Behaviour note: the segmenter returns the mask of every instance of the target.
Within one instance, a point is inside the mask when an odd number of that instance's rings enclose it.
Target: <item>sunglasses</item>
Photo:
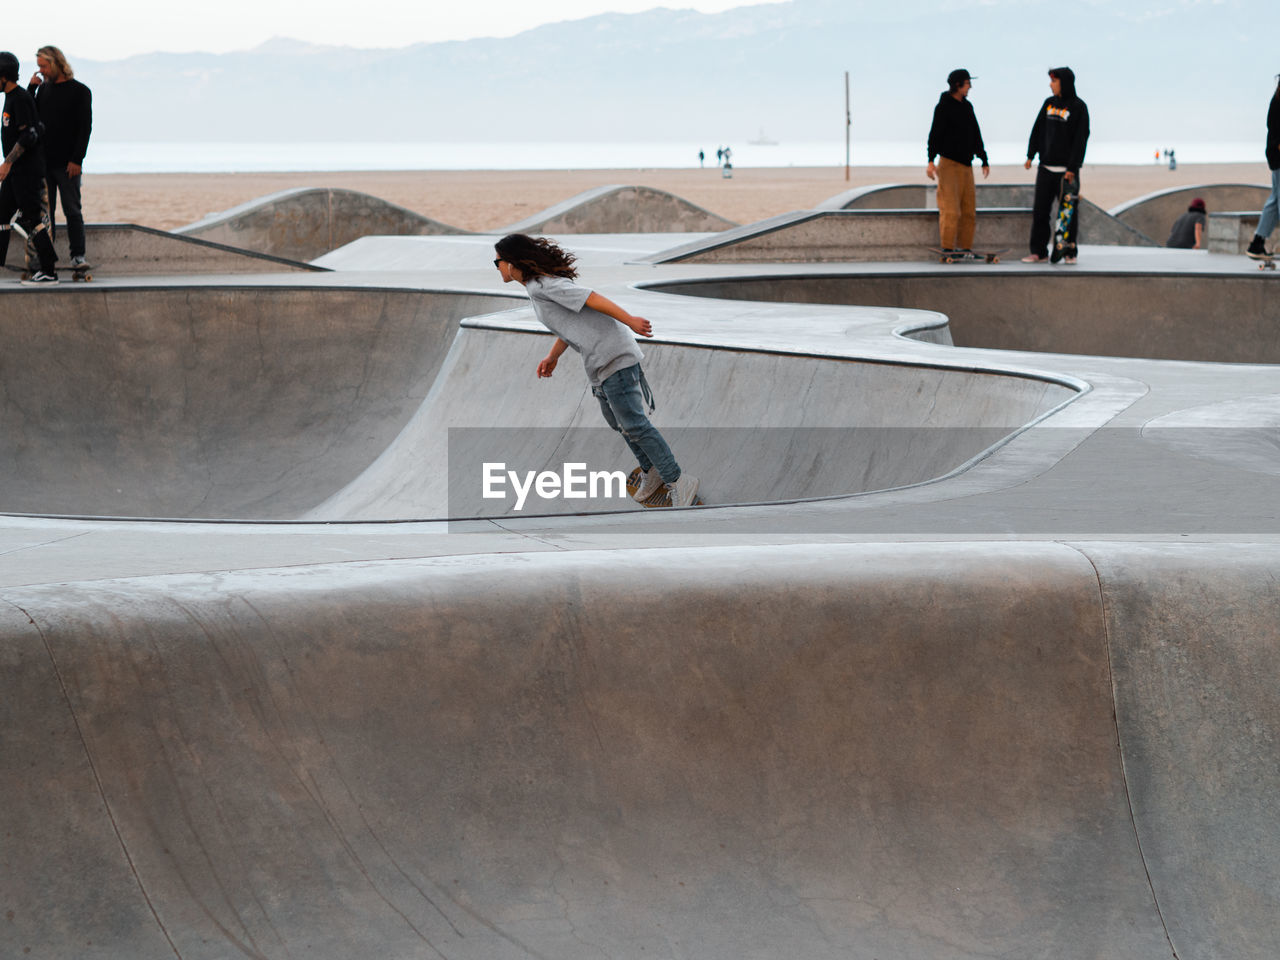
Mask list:
[[[496,259],[492,261],[495,268],[499,266],[504,261],[500,259]]]

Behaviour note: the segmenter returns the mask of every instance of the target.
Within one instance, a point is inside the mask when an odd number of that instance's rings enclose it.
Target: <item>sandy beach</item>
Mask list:
[[[162,229],[171,229],[274,192],[304,186],[344,188],[368,193],[464,230],[481,231],[497,229],[596,186],[616,184],[647,186],[671,192],[734,222],[747,223],[792,210],[805,209],[851,187],[882,183],[926,183],[923,164],[918,167],[853,167],[848,181],[843,167],[801,168],[738,168],[731,179],[722,178],[719,169],[668,169],[270,173],[199,174],[84,174],[83,196],[85,216],[91,222],[131,222]],[[1174,172],[1163,166],[1085,166],[1082,175],[1085,196],[1105,209],[1156,190],[1208,183],[1270,183],[1265,161],[1252,164],[1183,164]],[[988,182],[1029,183],[1035,175],[1019,166],[995,166]]]

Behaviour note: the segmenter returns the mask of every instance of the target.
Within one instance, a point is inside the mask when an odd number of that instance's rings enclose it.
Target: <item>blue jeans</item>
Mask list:
[[[1280,169],[1270,171],[1272,184],[1271,192],[1262,209],[1256,233],[1266,240],[1275,229],[1280,220]]]
[[[645,397],[646,389],[641,368],[638,363],[617,371],[605,379],[601,385],[592,387],[592,393],[598,400],[605,419],[611,428],[621,433],[635,456],[641,468],[647,472],[652,466],[656,466],[664,482],[673,483],[680,478],[681,470],[664,438],[649,420],[645,412]]]

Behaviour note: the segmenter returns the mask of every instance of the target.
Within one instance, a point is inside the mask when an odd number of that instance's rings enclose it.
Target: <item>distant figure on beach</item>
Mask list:
[[[496,242],[496,265],[504,283],[517,282],[524,286],[539,321],[557,336],[547,356],[537,365],[537,377],[552,377],[560,356],[571,346],[580,353],[592,391],[609,426],[623,436],[642,469],[640,488],[632,497],[640,503],[667,487],[673,506],[693,506],[699,485],[698,479],[682,471],[667,443],[644,411],[654,409],[652,395],[639,362],[644,358],[632,333],[652,337],[650,321],[634,316],[609,299],[577,283],[576,257],[547,239],[513,233]]]
[[[698,156],[700,167],[701,168],[705,166],[705,155],[704,151],[700,149],[698,153]]]
[[[1201,197],[1193,199],[1186,212],[1179,216],[1173,226],[1165,247],[1187,249],[1204,249],[1204,233],[1207,213],[1205,202]]]
[[[60,49],[54,45],[39,48],[36,57],[37,70],[27,88],[35,100],[40,120],[45,125],[44,146],[51,236],[53,236],[59,194],[66,219],[71,266],[76,267],[86,265],[86,237],[81,205],[81,170],[88,147],[92,125],[91,91],[88,87],[74,78],[74,73]]]
[[[1176,171],[1177,165],[1175,151],[1171,148],[1168,152],[1168,160],[1169,158],[1168,169],[1171,171]]]
[[[929,179],[937,182],[937,203],[939,214],[940,247],[947,253],[958,253],[961,259],[979,259],[972,249],[976,223],[976,190],[972,164],[975,157],[981,160],[984,180],[990,174],[990,165],[974,110],[967,98],[974,79],[966,69],[955,69],[947,76],[948,90],[942,93],[934,111],[927,144],[928,158],[926,173]]]
[[[40,267],[22,282],[31,285],[57,284],[56,258],[49,232],[44,178],[45,168],[36,106],[27,90],[18,85],[20,71],[19,62],[13,53],[0,51],[0,90],[4,92],[3,125],[0,129],[0,150],[4,153],[0,166],[0,265],[5,264],[11,232],[15,229],[32,239]]]
[[[1040,160],[1035,183],[1033,218],[1029,243],[1029,254],[1022,262],[1041,262],[1048,259],[1048,246],[1051,235],[1051,213],[1064,179],[1071,183],[1077,196],[1080,191],[1080,169],[1084,161],[1090,129],[1087,105],[1076,93],[1074,72],[1066,66],[1049,70],[1051,96],[1045,99],[1038,113],[1030,135],[1024,167],[1029,170],[1038,153]],[[1078,253],[1078,207],[1072,210],[1067,229],[1069,241],[1064,257],[1065,263],[1075,263]]]
[[[724,155],[724,147],[718,147],[716,152],[717,162],[718,167],[723,163]]]
[[[1271,191],[1262,208],[1256,233],[1246,253],[1254,257],[1265,257],[1270,255],[1266,249],[1265,243],[1280,221],[1280,75],[1277,75],[1277,85],[1269,104],[1266,123],[1267,129],[1265,147],[1265,155],[1271,177]]]

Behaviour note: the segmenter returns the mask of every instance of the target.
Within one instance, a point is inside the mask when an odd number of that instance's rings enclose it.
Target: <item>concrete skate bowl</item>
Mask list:
[[[438,518],[511,512],[512,501],[480,502],[478,479],[451,469],[482,455],[533,468],[578,461],[630,470],[629,456],[619,437],[603,427],[596,403],[576,367],[548,381],[531,375],[550,342],[546,335],[475,320],[458,329],[459,319],[507,307],[518,300],[487,294],[244,286],[57,290],[59,310],[33,325],[17,305],[0,320],[0,373],[6,388],[0,418],[0,511],[19,514],[251,520],[376,520]],[[1006,437],[1075,396],[1081,385],[1037,377],[735,349],[649,344],[646,370],[660,397],[655,419],[702,478],[709,502],[765,502],[841,495],[921,483],[960,469]],[[561,498],[547,512],[580,512],[585,506]],[[598,509],[637,509],[628,498],[616,498]],[[477,495],[458,501],[459,488]]]
[[[986,271],[940,275],[936,273],[781,276],[753,279],[673,281],[650,285],[648,289],[713,298],[774,302],[890,306],[937,311],[948,316],[950,340],[955,346],[1052,353],[1231,363],[1280,363],[1280,327],[1275,284],[1265,275],[1228,276],[1211,274],[1046,273]]]
[[[185,287],[175,288],[65,288],[54,292],[57,306],[33,324],[21,291],[0,296],[0,379],[6,385],[0,415],[0,510],[16,513],[204,518],[282,518],[297,514],[343,486],[389,443],[420,406],[461,317],[504,307],[514,301],[502,296],[290,287]]]
[[[174,230],[176,234],[217,242],[243,249],[299,261],[308,261],[362,237],[373,235],[421,235],[464,234],[469,232],[436,221],[403,207],[361,192],[334,188],[295,188],[264,196]]]

